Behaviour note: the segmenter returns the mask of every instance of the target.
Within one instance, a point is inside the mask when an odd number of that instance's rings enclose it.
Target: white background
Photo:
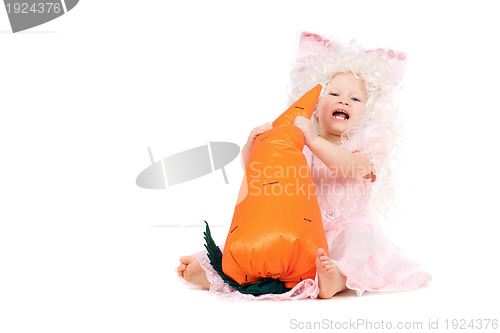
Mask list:
[[[73,10],[58,19],[22,33],[12,34],[5,11],[0,8],[0,332],[165,332],[216,329],[221,332],[292,331],[290,321],[369,319],[377,322],[422,321],[426,329],[429,319],[438,319],[443,330],[445,318],[498,318],[498,230],[499,220],[497,154],[499,113],[498,86],[500,52],[496,36],[500,28],[495,1],[282,1],[81,1]],[[407,253],[427,265],[434,277],[430,286],[413,292],[355,297],[351,292],[330,300],[237,302],[225,301],[179,282],[175,273],[178,257],[203,249],[202,220],[215,224],[214,239],[223,243],[230,222],[242,174],[238,158],[226,167],[230,184],[226,186],[220,171],[164,191],[144,190],[135,185],[135,176],[150,164],[147,146],[158,159],[213,141],[235,142],[242,147],[251,129],[276,117],[286,108],[288,76],[302,30],[347,40],[355,39],[368,48],[387,47],[408,52],[408,65],[400,97],[401,116],[405,123],[404,161],[400,165],[401,187],[401,214],[387,230]]]

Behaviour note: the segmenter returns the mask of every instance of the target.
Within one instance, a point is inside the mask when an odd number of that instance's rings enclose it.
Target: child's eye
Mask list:
[[[330,93],[330,95],[335,96],[339,96],[339,94],[337,93]]]
[[[350,99],[357,102],[361,102],[360,101],[358,98],[354,97],[353,97]]]

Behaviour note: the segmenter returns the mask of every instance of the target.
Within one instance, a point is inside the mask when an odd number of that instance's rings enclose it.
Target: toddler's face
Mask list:
[[[366,102],[368,97],[368,93],[363,81],[357,78],[351,73],[339,73],[333,77],[326,86],[327,94],[320,98],[317,105],[317,117],[319,124],[320,132],[325,131],[336,136],[340,136],[349,129],[359,125],[364,115]]]

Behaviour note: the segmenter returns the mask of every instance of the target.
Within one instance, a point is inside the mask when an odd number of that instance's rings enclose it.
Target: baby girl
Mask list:
[[[304,280],[286,293],[260,296],[260,298],[293,299],[308,297],[330,298],[347,289],[355,290],[359,296],[364,292],[390,292],[411,290],[430,282],[430,275],[422,265],[407,258],[401,250],[388,238],[378,224],[377,217],[390,196],[391,180],[391,154],[397,132],[395,124],[396,112],[392,99],[394,81],[390,66],[383,56],[374,52],[366,52],[355,44],[344,46],[329,47],[319,54],[301,59],[292,72],[292,102],[319,82],[324,87],[311,120],[298,116],[293,123],[304,132],[305,147],[303,152],[307,159],[316,189],[329,248],[329,253],[320,247],[317,251],[316,265],[317,273],[316,278]],[[224,283],[211,267],[206,257],[206,251],[190,256],[181,256],[177,274],[187,281],[201,286],[215,293],[230,294],[242,298],[254,298],[250,295],[242,295]],[[246,166],[256,136],[272,128],[272,124],[267,123],[252,130],[242,151],[242,160]],[[378,194],[372,197],[372,192]]]

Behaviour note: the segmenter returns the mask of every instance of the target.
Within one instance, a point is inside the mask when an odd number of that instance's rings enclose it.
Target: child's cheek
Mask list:
[[[318,107],[317,105],[318,111],[318,113],[321,114],[328,113],[328,109],[329,111],[332,107],[332,101],[327,100],[329,99],[322,98],[318,103]]]
[[[353,118],[354,122],[353,126],[358,126],[361,122],[363,118],[363,113],[360,113],[358,114]]]

